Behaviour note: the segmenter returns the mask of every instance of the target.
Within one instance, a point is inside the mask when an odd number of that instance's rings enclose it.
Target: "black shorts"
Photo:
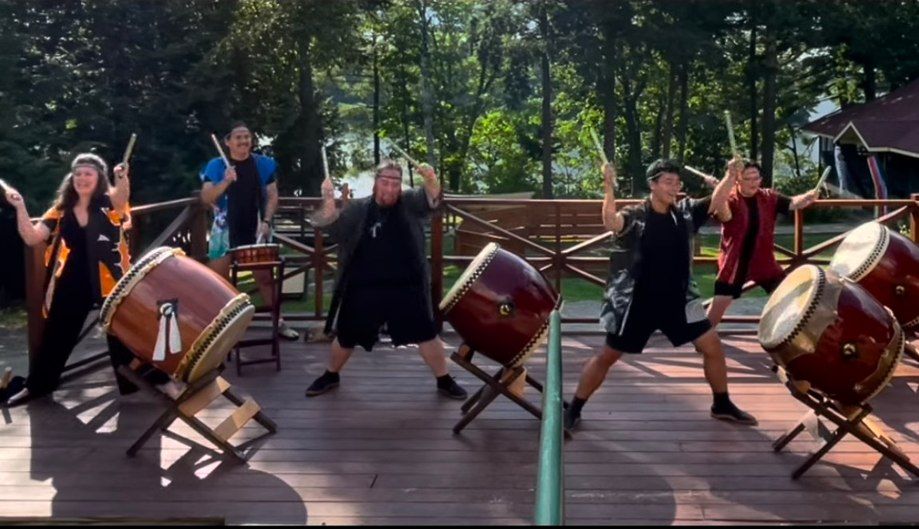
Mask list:
[[[351,288],[343,297],[338,315],[336,328],[339,344],[344,348],[350,349],[359,345],[370,352],[378,340],[380,330],[385,324],[393,346],[422,343],[437,337],[437,327],[422,287],[406,287],[404,288]]]
[[[734,299],[740,298],[743,290],[743,283],[733,285],[725,282],[716,281],[714,287],[714,296],[730,296]],[[757,283],[766,293],[770,294],[776,290],[784,278],[784,274],[771,279],[761,281]]]
[[[625,324],[619,334],[607,333],[606,344],[611,348],[624,353],[636,354],[641,353],[650,337],[659,328],[674,346],[679,346],[697,339],[713,328],[699,305],[698,309],[703,319],[687,322],[686,305],[682,301],[672,302],[662,302],[646,298],[642,301],[634,301],[626,317]]]

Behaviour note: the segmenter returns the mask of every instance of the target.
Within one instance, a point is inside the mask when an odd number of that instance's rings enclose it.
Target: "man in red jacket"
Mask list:
[[[784,271],[777,263],[774,254],[774,232],[777,215],[806,207],[817,200],[817,191],[813,190],[790,198],[772,189],[761,188],[760,164],[745,159],[743,172],[729,198],[727,205],[731,211],[722,213],[722,238],[718,263],[719,269],[715,284],[715,296],[707,312],[712,325],[717,325],[734,299],[739,298],[746,281],[753,281],[768,293],[775,290],[784,277]]]

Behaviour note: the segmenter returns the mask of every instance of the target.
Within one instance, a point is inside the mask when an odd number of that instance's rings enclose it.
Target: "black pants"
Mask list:
[[[58,387],[62,373],[73,350],[78,343],[79,337],[88,315],[93,307],[92,303],[82,299],[54,299],[42,335],[42,339],[38,349],[30,358],[28,375],[26,386],[32,396],[41,396],[52,392]],[[118,373],[117,366],[130,364],[135,357],[115,336],[107,336],[109,354],[120,393],[125,394],[136,392],[138,388]],[[149,381],[156,384],[168,381],[169,376],[148,366],[145,373],[140,373]]]

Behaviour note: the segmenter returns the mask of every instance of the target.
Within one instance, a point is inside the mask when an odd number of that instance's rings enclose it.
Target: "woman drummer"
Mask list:
[[[22,389],[7,399],[7,405],[13,405],[50,393],[56,389],[68,359],[78,341],[88,313],[107,296],[130,266],[122,222],[127,215],[130,188],[128,164],[120,164],[114,168],[115,184],[110,186],[106,164],[98,155],[85,153],[76,156],[71,165],[71,172],[64,177],[53,204],[35,225],[31,221],[22,196],[14,189],[6,188],[6,200],[16,208],[18,232],[27,245],[34,246],[44,242],[50,243],[44,257],[48,271],[42,305],[42,312],[45,322],[38,348],[30,357],[29,374]],[[116,338],[108,336],[108,347],[113,367],[131,362],[133,356]],[[136,391],[136,387],[115,372],[121,394]],[[150,371],[148,378],[153,383],[167,383],[169,377],[161,372]]]

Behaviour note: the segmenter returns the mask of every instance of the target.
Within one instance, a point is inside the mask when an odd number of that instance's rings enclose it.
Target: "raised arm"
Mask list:
[[[113,210],[120,212],[125,213],[128,208],[130,194],[129,165],[126,163],[121,163],[114,168],[115,184],[110,190],[109,194],[112,204]]]
[[[815,202],[818,198],[819,190],[810,190],[810,191],[792,197],[789,209],[793,211],[805,208]]]
[[[208,205],[213,205],[227,190],[238,178],[234,167],[228,167],[225,171],[223,180],[218,184],[208,181],[205,182],[202,187],[201,198],[204,203]]]
[[[623,229],[624,223],[624,219],[621,213],[617,212],[615,200],[615,189],[616,171],[612,164],[607,162],[603,165],[604,185],[605,191],[602,209],[602,218],[605,229],[617,234]]]
[[[22,196],[14,189],[10,188],[6,188],[6,200],[15,208],[17,217],[17,229],[24,242],[29,246],[34,246],[48,239],[50,232],[47,226],[43,223],[33,224],[30,218]]]
[[[319,209],[315,212],[311,218],[312,223],[318,227],[324,227],[332,224],[339,218],[340,210],[335,206],[334,189],[334,185],[328,176],[321,184],[321,189],[322,203]]]
[[[731,218],[731,214],[728,201],[731,191],[734,187],[743,170],[743,161],[739,156],[735,156],[728,164],[725,177],[719,182],[714,191],[709,209],[709,213],[714,215],[722,222],[728,222]]]

